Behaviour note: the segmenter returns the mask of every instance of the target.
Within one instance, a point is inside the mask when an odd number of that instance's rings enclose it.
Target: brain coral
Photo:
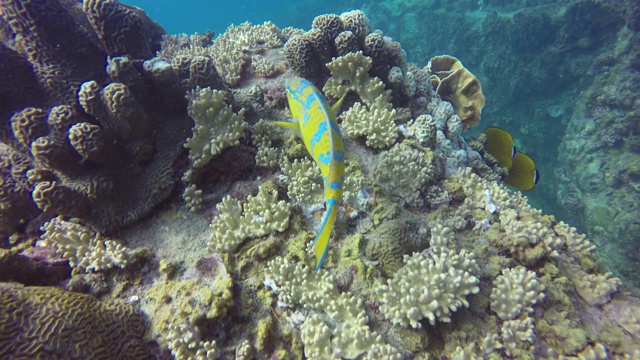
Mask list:
[[[91,359],[153,359],[149,352],[144,338],[146,329],[144,318],[130,305],[111,302],[102,302],[89,295],[63,291],[53,287],[27,287],[10,283],[2,283],[0,287],[0,358],[24,358],[34,359],[38,358]]]

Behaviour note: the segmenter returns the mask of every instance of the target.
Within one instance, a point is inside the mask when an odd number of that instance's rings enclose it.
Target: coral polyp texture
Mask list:
[[[0,341],[37,333],[28,319],[55,319],[40,328],[53,329],[98,312],[101,322],[76,331],[82,345],[85,335],[116,342],[108,351],[138,353],[138,338],[153,344],[155,352],[178,359],[500,359],[637,358],[640,335],[640,300],[619,278],[596,261],[597,246],[575,228],[531,206],[525,196],[501,184],[502,171],[486,152],[486,137],[468,138],[465,132],[479,121],[484,99],[472,60],[440,57],[430,63],[410,64],[402,47],[359,10],[317,16],[307,29],[279,28],[273,23],[230,25],[223,34],[167,35],[137,9],[110,0],[84,1],[82,8],[67,1],[23,2],[0,0],[0,61],[16,71],[17,80],[0,76],[21,93],[9,94],[11,103],[0,102],[4,128],[0,132],[0,228],[11,256],[58,265],[73,275],[60,286],[103,296],[104,300],[57,290],[27,310],[28,287],[0,284],[0,297],[20,313],[35,314],[17,326],[0,327]],[[270,122],[292,120],[284,84],[294,76],[303,76],[321,89],[330,105],[343,98],[336,115],[345,142],[344,192],[322,268],[316,270],[311,243],[320,229],[327,204],[323,204],[323,177],[301,139]],[[150,319],[147,335],[129,331],[135,305]],[[109,297],[131,302],[116,320],[102,310]],[[90,340],[77,353],[104,345]],[[611,212],[591,204],[592,216]],[[64,344],[55,331],[49,334],[54,344]],[[62,43],[55,51],[55,36],[66,37]],[[54,307],[64,310],[62,315],[47,310]]]
[[[154,359],[145,341],[145,319],[132,305],[108,301],[101,301],[90,295],[64,291],[54,287],[31,287],[8,283],[1,283],[0,288],[0,318],[4,320],[0,326],[0,355],[4,358],[53,358],[62,357],[70,359],[111,359],[115,358],[130,359]]]

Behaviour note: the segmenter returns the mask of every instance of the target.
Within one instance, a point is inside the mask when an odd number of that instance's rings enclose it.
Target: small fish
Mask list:
[[[494,157],[495,157],[501,167],[509,168],[516,153],[516,150],[514,146],[514,142],[511,134],[505,130],[497,127],[488,127],[483,132],[486,136],[485,150]]]
[[[515,187],[523,191],[528,191],[533,190],[540,179],[540,175],[532,158],[525,154],[518,151],[513,159],[513,161],[508,173],[504,180],[507,185]]]
[[[512,135],[506,130],[496,127],[488,127],[483,132],[487,138],[485,146],[485,150],[490,154],[495,157],[501,167],[507,168],[509,171],[504,180],[507,185],[512,186],[522,191],[529,191],[534,189],[540,178],[539,172],[536,168],[536,164],[531,157],[523,153],[518,152],[515,147]]]
[[[345,169],[344,160],[344,145],[342,135],[336,120],[336,113],[342,103],[344,96],[331,107],[321,92],[308,80],[298,77],[294,77],[286,81],[286,90],[289,106],[294,118],[292,122],[273,122],[277,125],[295,131],[302,139],[307,149],[320,168],[323,177],[325,202],[327,209],[322,225],[313,243],[313,247],[316,259],[316,271],[320,269],[327,253],[330,235],[342,200]]]

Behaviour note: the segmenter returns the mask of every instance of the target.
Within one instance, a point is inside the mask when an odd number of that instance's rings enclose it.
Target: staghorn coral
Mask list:
[[[188,113],[195,123],[193,130],[193,136],[186,141],[184,146],[189,149],[189,157],[195,167],[202,167],[227,147],[239,144],[239,139],[244,136],[244,132],[248,125],[244,120],[244,108],[237,113],[233,112],[231,106],[225,103],[225,93],[209,88],[201,89],[197,88],[186,96],[189,100]]]
[[[92,272],[103,271],[115,267],[123,268],[127,266],[129,262],[130,252],[126,247],[116,241],[102,238],[101,234],[94,231],[76,222],[66,221],[60,216],[44,224],[42,228],[43,233],[41,237],[40,246],[49,246],[54,248],[56,253],[62,256],[69,261],[69,265],[73,268],[73,273]]]
[[[54,358],[63,357],[67,359],[154,359],[149,351],[145,335],[146,325],[143,317],[132,305],[109,301],[100,301],[90,295],[64,291],[54,287],[28,287],[11,283],[1,283],[0,288],[0,358]]]
[[[233,252],[245,239],[259,237],[269,234],[274,231],[282,232],[289,226],[290,205],[283,200],[279,201],[277,191],[268,188],[268,184],[262,184],[256,196],[249,196],[246,203],[242,204],[228,195],[217,205],[218,215],[211,223],[211,229],[213,233],[210,238],[209,247],[212,251],[223,252]]]
[[[478,280],[472,273],[476,271],[476,263],[472,256],[464,250],[457,254],[454,250],[444,250],[431,256],[424,256],[419,253],[415,253],[411,256],[405,255],[405,265],[388,280],[386,285],[378,286],[377,291],[383,304],[380,308],[385,317],[395,324],[412,326],[419,329],[422,325],[419,321],[426,317],[431,325],[435,325],[436,319],[446,323],[451,321],[450,314],[462,306],[469,307],[466,295],[479,293]]]

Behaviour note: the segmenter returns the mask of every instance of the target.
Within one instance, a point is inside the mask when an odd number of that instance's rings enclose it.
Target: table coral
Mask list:
[[[225,148],[239,144],[239,139],[244,136],[244,131],[248,125],[244,120],[244,108],[235,114],[230,106],[225,103],[225,92],[209,88],[193,90],[187,97],[189,101],[188,111],[189,115],[194,121],[193,136],[186,141],[185,147],[189,149],[189,155],[194,167],[202,167]]]
[[[0,326],[0,358],[52,358],[63,357],[69,359],[154,359],[149,351],[145,337],[146,324],[143,317],[132,305],[109,301],[101,301],[90,295],[64,291],[54,287],[28,287],[4,282],[0,287],[0,319],[3,319]]]
[[[405,255],[405,265],[388,280],[386,285],[381,285],[377,290],[383,304],[379,309],[393,324],[408,325],[419,329],[422,325],[419,321],[425,317],[431,325],[435,325],[436,321],[451,322],[451,313],[463,306],[468,307],[469,303],[466,299],[466,295],[479,293],[478,280],[473,274],[477,266],[471,255],[464,250],[457,254],[454,250],[444,250],[437,254],[424,256],[418,252],[410,256]]]

